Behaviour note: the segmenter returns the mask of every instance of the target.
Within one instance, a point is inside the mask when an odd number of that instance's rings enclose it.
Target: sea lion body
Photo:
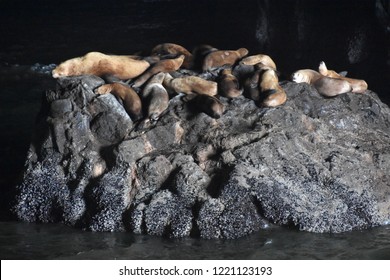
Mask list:
[[[147,70],[139,77],[136,79],[133,85],[135,87],[141,87],[149,78],[158,73],[161,72],[167,73],[175,71],[179,69],[183,62],[185,58],[184,54],[179,56],[179,57],[172,59],[168,59],[162,60],[158,62]]]
[[[203,64],[202,70],[205,71],[211,70],[220,67],[224,65],[229,65],[231,66],[235,64],[238,60],[242,58],[248,54],[248,50],[245,48],[241,48],[237,50],[222,50],[214,51],[208,54],[205,58]]]
[[[187,49],[180,45],[172,43],[164,43],[156,46],[152,49],[151,54],[152,56],[156,55],[160,56],[169,55],[184,55],[185,57],[183,62],[182,65],[183,68],[188,69],[192,68],[193,60],[193,56]]]
[[[276,65],[275,63],[270,56],[262,54],[256,54],[258,55],[254,55],[243,58],[239,63],[239,64],[244,65],[251,65],[253,66],[259,64],[265,67],[270,67],[268,68],[276,70]]]
[[[267,107],[275,107],[281,105],[285,103],[287,99],[287,95],[283,89],[279,84],[279,80],[276,71],[271,69],[263,70],[261,77],[261,81],[259,85],[262,96],[261,105]]]
[[[199,110],[205,113],[211,117],[217,119],[221,117],[224,111],[224,106],[216,97],[203,94],[191,94],[186,96],[185,101],[188,101],[193,105]]]
[[[325,62],[322,61],[319,66],[319,73],[327,77],[334,78],[335,78],[347,81],[351,86],[352,88],[352,92],[357,93],[363,93],[367,90],[368,86],[366,82],[364,80],[348,78],[343,76],[339,74],[333,70],[328,70],[326,66]]]
[[[165,75],[165,73],[161,72],[154,75],[147,84],[142,91],[142,97],[146,102],[146,109],[147,107],[146,113],[149,119],[154,121],[158,119],[161,114],[168,108],[169,96],[166,90],[162,85]]]
[[[292,75],[292,81],[299,83],[303,83],[301,82],[307,83],[313,85],[320,94],[329,97],[335,96],[344,93],[351,92],[352,88],[350,84],[346,81],[341,79],[335,78],[330,78],[322,75],[318,72],[310,69],[305,69],[296,71]]]
[[[142,103],[140,98],[136,92],[131,88],[124,84],[120,83],[113,83],[109,84],[105,84],[96,89],[95,92],[99,94],[105,94],[110,93],[119,98],[123,101],[123,105],[126,111],[129,115],[133,121],[137,121],[143,117],[142,110]]]
[[[230,98],[234,98],[239,96],[243,93],[243,89],[240,89],[239,83],[237,78],[232,74],[232,70],[230,69],[223,69],[222,73],[218,88],[219,90],[220,95],[226,97]]]
[[[122,80],[130,79],[138,76],[151,66],[147,61],[134,56],[118,55],[108,55],[98,52],[91,52],[83,56],[67,60],[56,67],[52,72],[52,77],[57,78],[70,76],[87,75],[95,75],[101,77],[108,77],[112,76]]]
[[[196,46],[193,50],[192,52],[193,58],[193,69],[200,70],[202,70],[203,64],[203,62],[206,56],[210,53],[216,51],[218,51],[218,49],[213,47],[213,46],[205,44],[201,44],[203,45]]]
[[[171,75],[167,74],[164,80],[164,86],[177,93],[186,93],[184,94],[198,93],[213,96],[218,93],[218,83],[211,81],[195,76],[186,76],[177,78],[173,78]]]
[[[260,92],[259,85],[261,74],[261,70],[256,70],[252,75],[245,80],[244,85],[245,92],[246,96],[255,101],[255,102],[259,101],[260,97]]]

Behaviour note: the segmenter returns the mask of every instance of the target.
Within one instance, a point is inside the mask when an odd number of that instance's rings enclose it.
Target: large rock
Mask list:
[[[220,119],[213,119],[203,113],[193,111],[178,97],[171,99],[168,112],[153,126],[140,132],[113,95],[96,96],[92,90],[105,82],[95,77],[78,77],[60,80],[57,89],[46,93],[27,160],[23,180],[17,188],[15,211],[19,219],[31,222],[60,222],[95,231],[117,231],[128,230],[134,232],[177,237],[196,236],[207,238],[236,238],[266,228],[270,223],[312,232],[341,232],[388,224],[390,220],[390,108],[380,101],[375,93],[369,91],[364,94],[346,94],[333,98],[323,98],[309,85],[286,82],[282,84],[289,97],[285,105],[272,109],[259,108],[250,100],[243,96],[232,100],[221,98],[227,109]]]

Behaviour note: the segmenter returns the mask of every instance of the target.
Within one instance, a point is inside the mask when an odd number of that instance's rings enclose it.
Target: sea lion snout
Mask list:
[[[294,82],[299,83],[303,82],[303,77],[300,73],[294,72],[291,76],[291,80]]]
[[[60,67],[61,66],[58,66],[54,69],[53,69],[51,73],[52,73],[52,77],[56,79],[61,77],[65,76],[64,72],[63,71]]]
[[[52,77],[55,78],[59,78],[60,76],[57,72],[56,73],[54,69],[52,72]]]

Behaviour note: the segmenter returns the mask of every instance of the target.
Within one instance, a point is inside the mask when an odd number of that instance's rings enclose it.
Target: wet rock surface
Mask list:
[[[271,224],[292,227],[311,232],[342,232],[389,224],[390,218],[390,108],[380,101],[375,93],[368,91],[364,94],[345,94],[332,98],[323,98],[309,85],[286,82],[281,83],[288,96],[286,104],[274,109],[260,108],[243,96],[233,99],[220,98],[226,108],[221,118],[215,119],[190,107],[177,96],[170,100],[169,109],[154,125],[145,130],[139,130],[113,95],[96,95],[93,90],[105,82],[98,78],[85,76],[59,80],[57,88],[45,94],[26,162],[23,180],[17,187],[17,195],[14,210],[19,219],[30,222],[60,222],[92,231],[130,231],[155,235],[165,235],[173,237],[198,236],[205,238],[237,238],[260,230]]]

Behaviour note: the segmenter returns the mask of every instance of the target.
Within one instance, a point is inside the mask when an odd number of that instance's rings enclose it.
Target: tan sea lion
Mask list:
[[[179,56],[179,57],[172,59],[168,59],[162,60],[158,62],[152,66],[147,70],[141,76],[137,78],[133,84],[134,87],[140,87],[152,76],[160,72],[168,73],[171,72],[178,70],[182,64],[185,58],[184,54]]]
[[[183,99],[188,102],[190,102],[192,106],[193,105],[199,110],[205,113],[211,117],[214,118],[220,118],[222,115],[224,111],[224,105],[216,97],[203,94],[189,94]]]
[[[83,56],[67,60],[56,67],[52,72],[52,77],[57,78],[70,76],[87,75],[94,75],[102,77],[112,76],[122,80],[130,79],[138,76],[151,66],[148,62],[135,56],[117,55],[108,55],[98,52],[90,52]]]
[[[171,43],[164,43],[156,46],[152,49],[151,54],[152,56],[157,55],[182,55],[186,56],[181,67],[188,69],[192,68],[193,59],[193,55],[185,48],[184,47],[177,44]]]
[[[243,58],[239,63],[239,64],[246,65],[253,65],[260,64],[264,66],[266,66],[272,69],[276,70],[276,65],[275,63],[270,56],[262,54],[256,54],[258,55],[254,55]]]
[[[310,69],[304,69],[296,71],[292,75],[292,81],[299,83],[307,83],[313,85],[320,94],[329,97],[335,96],[343,93],[352,92],[352,87],[347,81],[336,78],[330,78],[322,75],[318,72]]]
[[[146,113],[149,119],[155,121],[158,119],[162,112],[164,112],[168,107],[169,100],[169,96],[166,90],[162,85],[162,83],[166,74],[162,72],[154,75],[149,81],[142,91],[142,98],[146,101],[143,106],[146,107]]]
[[[166,88],[177,93],[186,93],[184,94],[198,93],[213,96],[218,93],[218,83],[211,81],[195,76],[187,76],[176,78],[174,78],[170,75],[168,73],[165,77],[163,84]]]
[[[204,71],[211,70],[215,68],[220,67],[224,65],[234,65],[238,60],[242,58],[248,54],[248,50],[245,48],[241,48],[237,50],[222,50],[214,51],[208,54],[205,58],[203,64],[202,70]]]
[[[98,94],[105,94],[110,93],[121,99],[123,101],[123,105],[126,111],[134,122],[142,118],[142,103],[140,98],[136,92],[131,88],[124,84],[120,83],[112,83],[110,84],[105,84],[97,88],[95,91]]]
[[[261,101],[261,105],[267,107],[275,107],[281,105],[285,103],[287,99],[287,95],[283,89],[279,84],[279,80],[276,71],[271,69],[263,70],[261,77],[261,81],[259,85],[261,94],[262,94]]]
[[[366,82],[364,80],[348,78],[341,75],[337,73],[333,70],[328,70],[326,64],[322,61],[319,66],[319,73],[327,77],[333,78],[337,78],[349,82],[352,87],[352,92],[357,93],[363,93],[367,90],[368,86]]]
[[[220,95],[226,97],[230,98],[234,98],[239,96],[243,93],[243,89],[240,89],[239,83],[237,78],[232,74],[232,69],[224,69],[221,74],[221,76],[218,87]]]

